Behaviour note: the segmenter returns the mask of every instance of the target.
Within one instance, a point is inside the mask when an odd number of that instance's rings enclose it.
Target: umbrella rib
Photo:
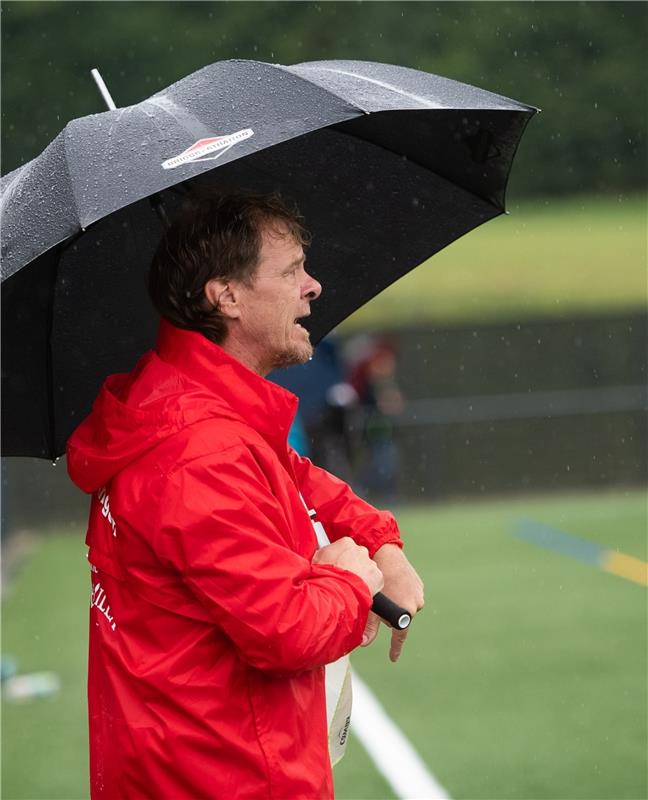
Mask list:
[[[334,98],[338,101],[342,100],[350,106],[359,110],[364,114],[368,115],[372,113],[369,109],[365,108],[358,103],[341,97],[333,91],[297,73],[293,72],[290,68],[280,64],[271,64],[272,67],[287,73],[312,87],[316,87],[318,89]]]
[[[189,133],[201,136],[210,136],[210,131],[206,125],[197,118],[194,114],[190,114],[185,106],[180,106],[168,97],[161,97],[154,95],[138,103],[138,109],[163,133],[165,132],[158,123],[155,115],[150,113],[147,107],[147,104],[153,105],[156,109],[166,114],[175,120],[181,128]]]
[[[441,109],[445,107],[442,104],[436,103],[416,94],[400,89],[392,84],[364,76],[354,72],[336,69],[322,67],[322,71],[343,75],[378,86],[379,87],[393,92],[401,96],[406,97],[419,103],[429,109]]]
[[[64,145],[65,157],[64,162],[68,180],[71,190],[71,196],[74,203],[75,214],[78,225],[82,231],[84,228],[81,218],[80,208],[77,200],[69,166],[68,153],[68,138],[69,130],[74,121],[67,124],[62,133]]]
[[[349,71],[324,67],[320,67],[320,70],[348,76],[364,81],[389,90],[420,103],[430,109],[446,109],[451,110],[446,105],[432,101],[422,96],[402,90],[392,84],[365,76]],[[531,111],[535,113],[539,110],[536,107],[521,103],[498,94],[479,89],[478,91],[483,94],[486,93],[492,97],[504,101],[505,106],[505,110]],[[511,108],[511,102],[520,108]],[[446,79],[454,83],[459,83],[451,79]]]

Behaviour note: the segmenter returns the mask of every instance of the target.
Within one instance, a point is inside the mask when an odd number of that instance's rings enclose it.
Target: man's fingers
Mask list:
[[[395,663],[399,658],[406,638],[409,630],[392,630],[391,644],[389,656],[391,661]]]
[[[363,634],[362,645],[363,647],[371,644],[377,636],[380,624],[380,620],[378,616],[372,612],[370,612],[365,630]]]
[[[343,537],[334,542],[317,550],[312,559],[312,563],[331,563],[336,561],[343,553],[348,552],[353,549],[357,549],[357,546],[350,537]],[[360,548],[362,549],[366,551],[366,548]]]

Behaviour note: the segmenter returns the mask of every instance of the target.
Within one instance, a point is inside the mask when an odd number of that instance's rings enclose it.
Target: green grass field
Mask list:
[[[590,314],[605,314],[646,308],[648,301],[647,271],[648,259],[646,197],[595,199],[587,197],[542,201],[524,200],[509,206],[510,214],[498,218],[471,232],[398,281],[349,318],[339,329],[348,332],[360,329],[421,322],[448,324],[458,321],[516,321],[532,318],[548,318]]]
[[[453,798],[546,800],[645,798],[647,794],[646,665],[647,588],[520,540],[512,535],[519,520],[533,520],[646,560],[646,496],[642,491],[615,492],[564,496],[554,495],[404,508],[397,513],[411,558],[426,581],[427,608],[414,622],[403,658],[396,666],[388,662],[386,630],[374,646],[355,655],[354,666],[418,750],[433,773]],[[63,691],[55,698],[17,705],[3,701],[3,798],[39,800],[85,798],[87,769],[84,692],[88,578],[82,535],[53,533],[43,538],[10,585],[3,611],[3,651],[18,658],[21,672],[50,669],[60,673]],[[394,796],[353,737],[346,758],[336,770],[338,800],[365,800]]]

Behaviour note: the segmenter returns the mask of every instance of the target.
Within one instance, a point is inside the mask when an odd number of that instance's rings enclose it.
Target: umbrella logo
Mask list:
[[[202,161],[209,161],[218,159],[236,144],[249,138],[254,134],[253,130],[248,128],[227,135],[200,139],[180,154],[168,159],[161,164],[163,169],[173,169],[184,164]]]

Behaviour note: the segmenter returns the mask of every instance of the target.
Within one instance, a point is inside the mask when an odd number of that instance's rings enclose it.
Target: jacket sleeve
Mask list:
[[[383,544],[392,543],[402,548],[403,545],[395,518],[390,512],[379,510],[357,496],[345,482],[313,464],[309,459],[302,457],[291,448],[289,452],[292,465],[305,501],[310,508],[314,508],[318,519],[323,525],[331,542],[348,535],[357,543],[366,547],[371,557]]]
[[[170,476],[158,517],[154,547],[160,558],[174,567],[214,621],[236,645],[242,659],[257,668],[285,673],[297,672],[333,662],[360,644],[372,600],[368,587],[357,575],[330,565],[312,565],[309,559],[295,552],[293,534],[281,506],[258,464],[244,447],[236,447],[215,462],[214,457],[195,459]]]

